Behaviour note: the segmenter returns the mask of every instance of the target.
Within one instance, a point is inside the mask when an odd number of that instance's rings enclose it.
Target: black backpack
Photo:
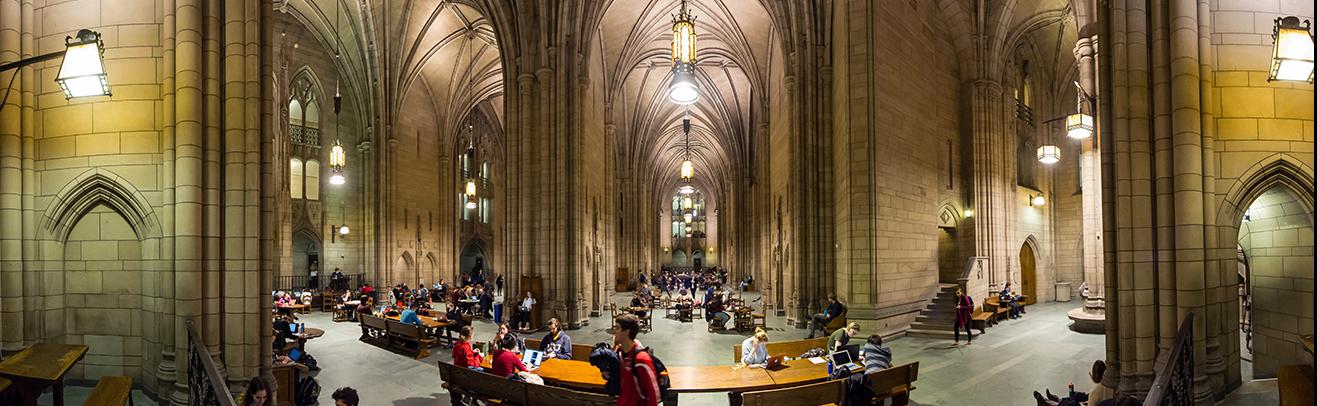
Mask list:
[[[300,380],[296,386],[297,399],[296,406],[302,406],[317,405],[321,387],[317,380],[313,377],[307,377]]]
[[[641,350],[648,353],[654,366],[659,388],[660,402],[667,397],[670,386],[670,382],[668,370],[663,363],[653,352],[651,348],[645,348]]]

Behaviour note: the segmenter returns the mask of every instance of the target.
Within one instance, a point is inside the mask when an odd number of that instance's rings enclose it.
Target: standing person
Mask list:
[[[548,323],[549,328],[549,332],[541,341],[540,346],[540,350],[545,353],[545,358],[555,358],[568,360],[572,359],[572,341],[570,336],[562,331],[558,318],[551,318]]]
[[[814,315],[811,321],[809,334],[806,339],[811,339],[815,337],[816,332],[826,332],[826,327],[834,319],[844,312],[845,308],[837,299],[835,293],[830,293],[828,296],[829,304],[823,313]]]
[[[763,367],[767,365],[768,355],[766,345],[769,339],[766,333],[762,328],[756,327],[754,334],[743,341],[742,346],[741,362],[748,366],[759,367]]]
[[[657,373],[649,353],[635,339],[640,329],[639,319],[630,314],[624,314],[615,319],[612,328],[614,344],[621,358],[620,393],[616,404],[623,406],[658,406],[660,393]]]
[[[963,326],[967,335],[967,345],[972,344],[973,334],[971,330],[971,314],[974,306],[971,298],[964,293],[962,289],[957,288],[955,292],[955,304],[956,313],[953,328],[956,345],[959,341],[960,329]]]
[[[496,279],[497,294],[502,295],[504,292],[504,276],[501,274],[499,274]]]

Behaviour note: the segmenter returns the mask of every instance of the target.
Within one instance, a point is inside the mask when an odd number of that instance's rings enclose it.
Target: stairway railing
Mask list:
[[[228,391],[223,374],[218,369],[205,345],[191,320],[187,320],[186,324],[188,335],[188,369],[189,405],[210,406],[237,406],[236,402]]]
[[[1167,362],[1156,372],[1152,387],[1143,403],[1144,406],[1183,405],[1187,406],[1193,404],[1193,386],[1194,370],[1193,345],[1193,322],[1195,315],[1191,312],[1186,315],[1178,330],[1168,355]]]

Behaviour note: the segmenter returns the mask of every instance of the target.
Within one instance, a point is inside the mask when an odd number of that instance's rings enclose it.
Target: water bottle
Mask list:
[[[827,372],[830,378],[833,374],[834,370],[834,365],[831,359],[830,358],[827,362]]]

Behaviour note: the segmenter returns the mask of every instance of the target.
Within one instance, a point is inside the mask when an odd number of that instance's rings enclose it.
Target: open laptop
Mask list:
[[[544,357],[544,353],[540,351],[531,349],[527,349],[522,355],[522,362],[527,368],[534,369],[539,368]]]
[[[781,368],[783,363],[785,360],[785,356],[786,355],[782,354],[767,357],[765,368],[771,370],[776,370]]]
[[[835,368],[841,370],[845,370],[848,374],[863,369],[863,367],[853,361],[849,352],[845,350],[831,352],[830,356]]]

